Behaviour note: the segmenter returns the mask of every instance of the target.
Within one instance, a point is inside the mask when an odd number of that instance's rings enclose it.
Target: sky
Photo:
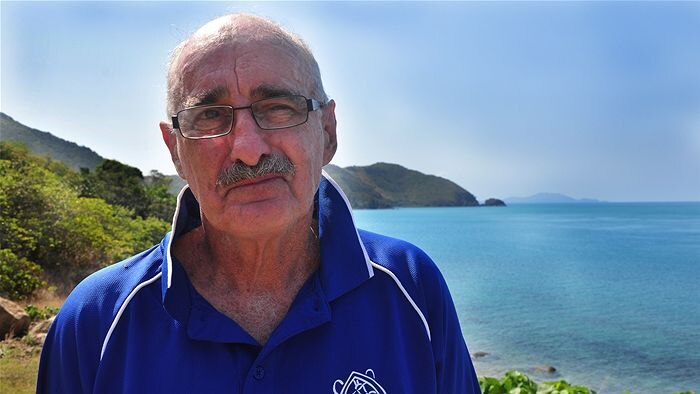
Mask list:
[[[481,200],[551,192],[610,201],[700,201],[700,2],[653,3],[649,2],[459,2],[432,3],[362,2],[295,3],[187,2],[1,2],[0,7],[1,35],[0,110],[23,124],[91,148],[101,155],[138,167],[146,174],[153,169],[170,175],[175,172],[157,126],[165,116],[165,72],[171,49],[207,21],[230,12],[248,12],[273,19],[306,40],[320,64],[325,90],[337,103],[339,149],[332,163],[343,166],[389,162],[453,180]]]

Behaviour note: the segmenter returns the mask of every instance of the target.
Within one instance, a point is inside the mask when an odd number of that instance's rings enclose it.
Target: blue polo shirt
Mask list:
[[[193,287],[179,262],[170,253],[171,240],[200,225],[199,205],[187,187],[180,193],[172,231],[157,246],[95,273],[79,284],[64,303],[49,332],[41,356],[37,392],[88,393],[288,393],[381,394],[480,393],[479,386],[460,328],[453,303],[444,280],[436,266],[424,252],[409,243],[356,229],[348,201],[338,186],[324,172],[317,196],[321,261],[319,269],[302,286],[286,316],[262,346],[235,322],[213,308]]]

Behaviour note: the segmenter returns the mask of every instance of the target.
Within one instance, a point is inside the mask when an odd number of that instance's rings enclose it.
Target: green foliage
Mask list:
[[[583,386],[572,385],[563,380],[542,383],[538,385],[523,373],[518,371],[508,371],[502,379],[490,377],[479,377],[478,379],[483,394],[596,394],[595,391]]]
[[[40,320],[44,320],[49,318],[57,314],[60,308],[54,308],[47,306],[43,308],[39,308],[32,304],[28,304],[25,308],[25,311],[29,316],[32,321]]]
[[[169,190],[172,182],[172,178],[166,176],[157,171],[153,170],[147,178],[145,188],[145,192],[148,203],[147,212],[146,216],[151,216],[170,222],[172,219],[176,202],[175,196]]]
[[[157,242],[169,228],[168,222],[152,217],[135,216],[134,210],[127,207],[112,205],[100,198],[81,196],[80,189],[84,184],[81,180],[88,171],[79,174],[53,161],[32,156],[26,149],[5,143],[0,143],[0,249],[5,249],[17,258],[3,257],[2,263],[8,273],[2,275],[1,289],[13,289],[11,298],[25,297],[37,288],[36,281],[28,280],[28,276],[39,279],[42,270],[62,290],[70,289],[80,280],[93,271],[147,248]],[[101,173],[110,171],[123,174],[125,178],[136,179],[140,174],[139,170],[118,164],[111,163],[104,167]],[[134,204],[146,195],[145,187],[139,186],[140,194],[129,203]],[[114,175],[111,180],[122,179]],[[8,278],[24,278],[19,281]],[[127,187],[120,192],[129,192]]]
[[[538,390],[538,394],[593,394],[596,392],[584,386],[576,385],[572,385],[567,382],[563,380],[546,382],[545,382],[540,385]]]
[[[87,197],[95,197],[100,198],[112,205],[116,205],[130,209],[136,214],[142,217],[146,217],[146,211],[148,204],[146,193],[143,186],[143,175],[139,169],[124,164],[114,160],[105,160],[99,164],[93,173],[81,169],[83,178],[82,189],[82,196]]]
[[[65,217],[55,225],[54,229],[50,232],[51,248],[45,250],[46,254],[42,256],[41,261],[45,261],[45,269],[50,272],[55,280],[66,286],[76,283],[88,274],[112,262],[126,257],[134,251],[134,239],[138,236],[128,231],[137,226],[131,226],[131,212],[125,208],[109,205],[104,200],[93,198],[75,197],[67,208]]]
[[[82,197],[100,198],[112,205],[123,207],[131,211],[133,217],[147,218],[152,216],[170,222],[177,199],[168,190],[172,179],[154,170],[148,177],[144,178],[140,170],[113,160],[106,160],[96,167],[94,174],[85,168],[81,168],[78,190]]]
[[[483,394],[533,394],[537,393],[537,384],[524,374],[518,371],[509,371],[505,374],[504,378],[500,380],[496,378],[486,377],[480,377],[479,381],[481,388]]]
[[[24,258],[17,257],[10,249],[0,249],[0,296],[8,298],[21,300],[29,296],[45,284],[40,278],[42,271],[40,266]]]

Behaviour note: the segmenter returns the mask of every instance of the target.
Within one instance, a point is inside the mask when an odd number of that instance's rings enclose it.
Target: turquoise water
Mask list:
[[[600,393],[670,393],[683,390],[700,391],[700,203],[602,203],[580,204],[515,205],[504,208],[411,208],[387,210],[355,210],[358,227],[408,240],[424,249],[440,267],[450,287],[470,352],[489,352],[488,356],[475,360],[475,366],[479,375],[500,376],[508,369],[520,369],[539,381],[561,378],[596,389]],[[551,365],[557,368],[555,375],[538,372],[537,366]]]

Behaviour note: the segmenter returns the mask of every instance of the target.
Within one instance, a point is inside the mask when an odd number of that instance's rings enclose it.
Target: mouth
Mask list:
[[[279,179],[284,178],[279,174],[269,174],[258,177],[251,178],[239,181],[229,186],[233,189],[242,187],[255,185],[259,185]]]

